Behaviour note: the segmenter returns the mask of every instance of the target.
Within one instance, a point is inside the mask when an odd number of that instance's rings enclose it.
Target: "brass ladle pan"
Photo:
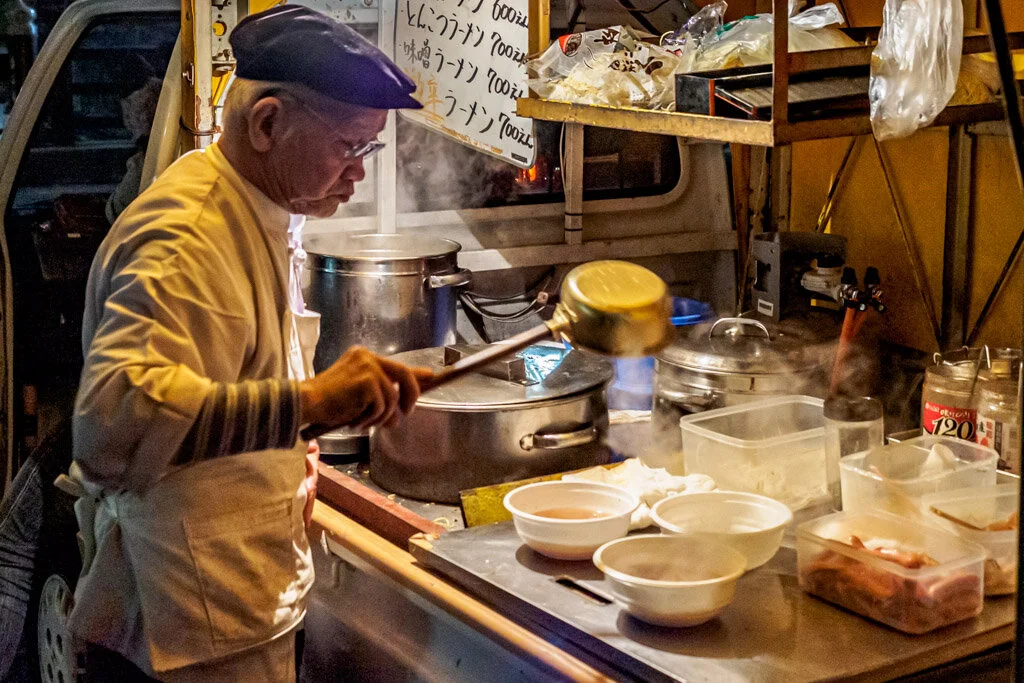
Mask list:
[[[419,383],[424,392],[455,380],[545,339],[566,340],[574,346],[606,355],[620,357],[640,357],[654,355],[670,343],[673,335],[671,320],[671,302],[666,285],[656,274],[640,266],[626,262],[609,260],[591,262],[578,266],[568,273],[560,288],[560,299],[551,320],[464,358]],[[312,425],[302,431],[302,439],[310,440],[334,428]]]

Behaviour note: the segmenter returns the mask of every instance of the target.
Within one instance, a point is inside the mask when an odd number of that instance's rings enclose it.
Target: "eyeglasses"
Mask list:
[[[363,143],[354,145],[339,139],[334,143],[338,150],[340,156],[347,159],[366,158],[371,157],[385,147],[385,142],[375,139]],[[266,92],[265,97],[272,96],[289,99],[295,103],[319,122],[329,129],[337,129],[337,124],[329,121],[315,110],[300,99],[285,91],[277,89]]]

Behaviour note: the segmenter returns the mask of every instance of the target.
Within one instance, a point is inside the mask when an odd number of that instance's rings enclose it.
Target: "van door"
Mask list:
[[[36,437],[35,413],[51,425],[69,415],[81,365],[80,329],[85,279],[94,252],[112,220],[137,190],[148,127],[143,119],[151,121],[164,72],[180,28],[180,4],[174,0],[87,0],[72,4],[60,18],[40,52],[18,96],[0,140],[0,197],[4,203],[0,223],[0,299],[3,303],[0,332],[0,482],[5,488]],[[19,424],[14,417],[23,412],[31,418]]]

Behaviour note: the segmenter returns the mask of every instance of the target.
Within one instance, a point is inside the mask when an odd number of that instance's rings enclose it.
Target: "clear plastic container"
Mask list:
[[[978,615],[983,609],[983,569],[986,553],[982,546],[963,540],[951,532],[884,513],[855,513],[844,511],[802,524],[797,531],[798,574],[800,586],[804,591],[906,633],[919,634]],[[911,568],[877,553],[884,552],[922,567]],[[867,548],[857,548],[858,541]]]
[[[1020,486],[1019,481],[990,487],[964,489],[927,495],[922,500],[922,506],[929,514],[930,518],[964,539],[981,545],[989,552],[985,562],[984,595],[1002,595],[1015,593],[1017,588],[1018,546],[1017,516]]]
[[[823,400],[804,396],[785,396],[684,416],[681,422],[684,472],[705,474],[714,478],[720,489],[750,492],[768,496],[786,504],[795,511],[827,497],[829,488],[824,446]]]
[[[993,486],[996,482],[997,454],[991,449],[955,438],[926,435],[899,443],[882,446],[863,453],[846,456],[840,462],[843,510],[852,512],[880,510],[923,521],[925,517],[920,505],[922,496],[932,493],[976,486]]]

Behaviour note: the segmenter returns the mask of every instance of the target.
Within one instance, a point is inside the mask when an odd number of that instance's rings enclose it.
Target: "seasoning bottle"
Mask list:
[[[1017,382],[1006,380],[996,380],[988,382],[980,388],[977,406],[977,443],[994,449],[999,455],[999,468],[1020,476],[1021,470],[1020,435],[1021,421],[1021,408],[1019,403]]]
[[[975,441],[977,411],[971,394],[977,378],[977,360],[965,359],[966,351],[959,351],[943,356],[936,354],[936,364],[926,369],[922,400],[922,427],[927,434],[956,437],[970,441]]]

